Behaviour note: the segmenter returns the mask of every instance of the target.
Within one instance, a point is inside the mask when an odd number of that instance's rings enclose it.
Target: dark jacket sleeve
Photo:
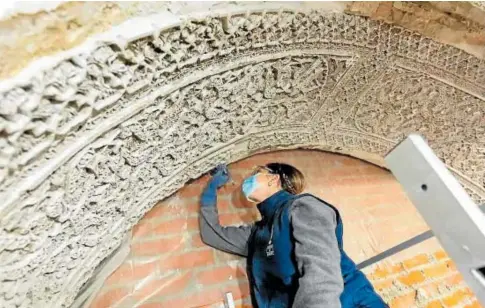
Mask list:
[[[290,215],[291,222],[295,244],[295,255],[299,276],[299,287],[296,294],[293,307],[298,308],[312,308],[316,307],[337,308],[341,308],[340,296],[343,291],[343,280],[340,265],[340,252],[335,232],[336,224],[337,224],[335,211],[321,202],[321,201],[311,196],[306,196],[295,200],[291,208]]]
[[[220,250],[246,257],[248,253],[248,241],[251,234],[252,225],[243,225],[238,227],[232,226],[221,226],[219,222],[218,212],[216,204],[217,204],[217,189],[209,184],[205,190],[201,198],[201,207],[199,221],[202,241],[208,245]]]

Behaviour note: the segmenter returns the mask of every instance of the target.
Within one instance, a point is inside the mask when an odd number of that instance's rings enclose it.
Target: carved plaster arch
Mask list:
[[[423,133],[477,201],[484,198],[485,126],[485,62],[456,48],[443,45],[404,29],[356,16],[318,12],[255,12],[225,16],[199,17],[136,39],[126,45],[111,43],[101,44],[90,52],[69,58],[24,83],[5,90],[0,100],[0,201],[0,277],[0,307],[69,306],[97,265],[117,247],[126,232],[157,202],[180,188],[187,180],[200,176],[221,161],[232,162],[257,152],[282,148],[315,148],[349,154],[376,162],[408,132]]]

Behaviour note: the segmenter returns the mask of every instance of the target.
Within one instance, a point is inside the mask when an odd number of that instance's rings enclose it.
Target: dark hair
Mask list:
[[[281,185],[283,189],[293,194],[297,194],[301,193],[304,189],[305,185],[305,180],[302,172],[296,168],[288,164],[282,163],[269,163],[264,166],[271,170],[273,174],[278,174],[280,178]]]

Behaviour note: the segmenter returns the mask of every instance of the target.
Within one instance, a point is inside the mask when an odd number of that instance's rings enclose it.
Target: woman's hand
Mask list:
[[[211,172],[212,176],[211,183],[215,184],[217,188],[219,188],[224,185],[229,181],[229,172],[226,164],[220,164]]]

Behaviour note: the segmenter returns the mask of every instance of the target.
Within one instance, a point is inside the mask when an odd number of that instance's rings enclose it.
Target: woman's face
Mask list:
[[[264,200],[278,190],[281,189],[279,183],[279,176],[275,174],[272,174],[269,168],[262,166],[257,166],[249,176],[244,180],[247,184],[243,184],[243,191],[245,190],[244,186],[253,186],[254,188],[246,198],[254,202],[260,202]],[[248,185],[248,181],[250,177],[254,177],[254,185]]]

